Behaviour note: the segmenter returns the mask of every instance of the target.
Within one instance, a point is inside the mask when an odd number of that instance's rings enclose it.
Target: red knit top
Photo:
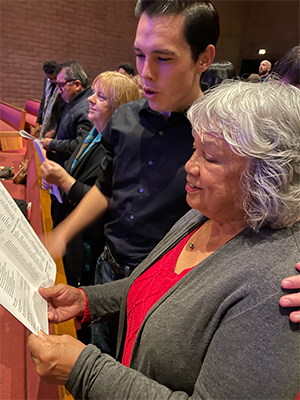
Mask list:
[[[139,329],[147,313],[154,304],[173,286],[194,267],[187,269],[178,274],[175,273],[174,270],[177,260],[183,248],[194,231],[179,242],[173,249],[168,252],[152,266],[134,281],[129,291],[127,301],[127,332],[122,361],[122,365],[129,366],[133,347]]]

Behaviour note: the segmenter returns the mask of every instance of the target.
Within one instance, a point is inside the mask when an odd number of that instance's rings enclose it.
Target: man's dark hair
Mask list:
[[[300,85],[300,45],[297,45],[288,51],[276,65],[275,72],[282,78],[287,78],[289,82],[294,85]]]
[[[55,73],[58,74],[59,65],[56,61],[52,60],[48,60],[50,61],[46,61],[43,65],[43,70],[45,74],[53,75],[51,74]]]
[[[123,68],[128,75],[135,75],[135,71],[133,66],[129,63],[120,63],[118,69]]]
[[[136,17],[140,18],[143,13],[146,13],[148,17],[155,17],[175,15],[185,15],[185,21],[183,31],[187,43],[191,46],[192,57],[195,62],[198,60],[199,54],[205,51],[206,47],[210,44],[216,46],[220,31],[219,24],[219,15],[210,1],[182,0],[138,0],[136,5],[135,12]]]
[[[67,61],[59,65],[59,68],[58,73],[59,73],[63,70],[65,70],[66,78],[66,80],[79,80],[83,89],[87,88],[89,85],[88,77],[83,68],[78,62],[74,61],[70,60],[72,61]]]

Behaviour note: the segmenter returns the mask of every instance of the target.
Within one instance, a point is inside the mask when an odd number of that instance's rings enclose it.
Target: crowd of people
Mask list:
[[[300,45],[294,48],[277,63],[273,74],[268,60],[261,61],[258,80],[241,81],[230,61],[213,63],[219,32],[219,16],[211,2],[194,1],[138,0],[135,11],[138,21],[134,46],[138,75],[129,63],[121,63],[116,71],[104,72],[97,76],[91,88],[83,68],[73,60],[50,69],[45,65],[44,98],[36,131],[48,155],[41,168],[44,188],[60,187],[63,203],[52,197],[52,212],[55,228],[48,239],[48,249],[53,258],[63,257],[68,284],[38,289],[49,305],[49,322],[56,323],[77,317],[84,326],[91,324],[91,337],[82,342],[67,335],[54,336],[41,333],[29,337],[28,346],[39,375],[49,383],[64,384],[75,398],[103,399],[212,398],[294,399],[299,389],[299,296],[300,278],[291,271],[300,259],[300,115],[299,66]],[[60,96],[65,102],[58,113],[49,111]],[[45,133],[43,124],[52,116]]]

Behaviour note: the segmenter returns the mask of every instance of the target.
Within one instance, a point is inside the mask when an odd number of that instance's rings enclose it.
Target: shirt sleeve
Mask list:
[[[92,187],[92,185],[88,185],[83,183],[78,180],[77,179],[71,187],[69,192],[67,196],[67,200],[72,208],[75,208],[89,191]]]
[[[91,318],[90,317],[90,313],[89,309],[88,300],[85,291],[81,288],[77,288],[80,290],[85,294],[85,298],[86,300],[85,305],[85,309],[84,314],[82,318],[78,317],[78,321],[81,323],[85,323],[90,322]]]
[[[71,155],[79,144],[82,143],[85,138],[93,127],[92,123],[87,117],[87,116],[82,114],[78,119],[76,126],[76,137],[73,139],[63,139],[65,140],[54,139],[51,141],[49,146],[51,150]]]

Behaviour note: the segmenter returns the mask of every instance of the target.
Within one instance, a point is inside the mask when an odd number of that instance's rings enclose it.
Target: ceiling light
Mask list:
[[[266,49],[259,49],[258,54],[264,55],[265,53],[266,55]]]

